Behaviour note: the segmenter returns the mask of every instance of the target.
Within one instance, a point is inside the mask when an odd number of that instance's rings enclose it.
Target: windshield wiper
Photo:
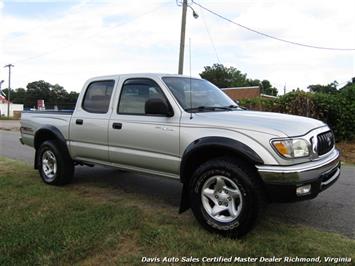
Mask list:
[[[232,109],[239,108],[241,107],[237,105],[229,105],[228,108]]]
[[[220,107],[216,106],[202,106],[190,108],[184,109],[187,111],[195,111],[199,112],[208,111],[215,111],[224,110],[231,111],[234,106],[232,105],[230,106],[224,106]]]

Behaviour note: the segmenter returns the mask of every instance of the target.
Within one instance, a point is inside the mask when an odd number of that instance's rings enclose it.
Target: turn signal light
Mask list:
[[[290,152],[287,146],[286,147],[286,143],[279,141],[273,143],[274,146],[280,154],[286,157],[290,157]]]

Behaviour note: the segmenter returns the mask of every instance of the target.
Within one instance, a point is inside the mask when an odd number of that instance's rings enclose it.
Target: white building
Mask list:
[[[5,97],[4,97],[0,95],[0,116],[7,116],[8,108],[8,102]],[[12,117],[14,113],[12,112],[17,111],[23,111],[23,104],[16,104],[10,103],[10,117]]]

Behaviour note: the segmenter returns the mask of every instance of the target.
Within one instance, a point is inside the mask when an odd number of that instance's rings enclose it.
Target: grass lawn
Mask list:
[[[355,140],[351,141],[344,141],[337,143],[336,144],[337,148],[339,148],[341,152],[341,160],[344,162],[348,163],[355,164]]]
[[[217,235],[208,233],[197,224],[190,211],[181,215],[177,214],[177,209],[156,199],[123,191],[112,193],[112,188],[105,186],[96,187],[80,184],[57,187],[48,186],[41,182],[37,173],[29,165],[0,157],[0,265],[68,264],[91,265],[100,265],[128,263],[132,265],[140,265],[142,256],[151,257],[178,256],[210,257],[219,256],[232,257],[285,256],[314,257],[321,256],[350,257],[355,261],[355,241],[333,233],[328,233],[302,226],[286,224],[265,217],[250,234],[240,240],[225,239]]]
[[[17,119],[12,118],[14,117],[1,116],[0,115],[0,120],[19,120]]]

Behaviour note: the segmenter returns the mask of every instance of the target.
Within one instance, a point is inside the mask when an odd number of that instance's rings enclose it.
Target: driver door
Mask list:
[[[122,82],[117,109],[113,111],[109,124],[109,156],[112,163],[139,170],[139,169],[158,173],[159,171],[165,174],[177,175],[179,171],[179,124],[180,112],[174,111],[174,115],[171,118],[163,115],[147,115],[145,112],[145,103],[150,99],[159,98],[165,101],[169,104],[168,100],[162,89],[155,80],[146,78],[129,78]]]

